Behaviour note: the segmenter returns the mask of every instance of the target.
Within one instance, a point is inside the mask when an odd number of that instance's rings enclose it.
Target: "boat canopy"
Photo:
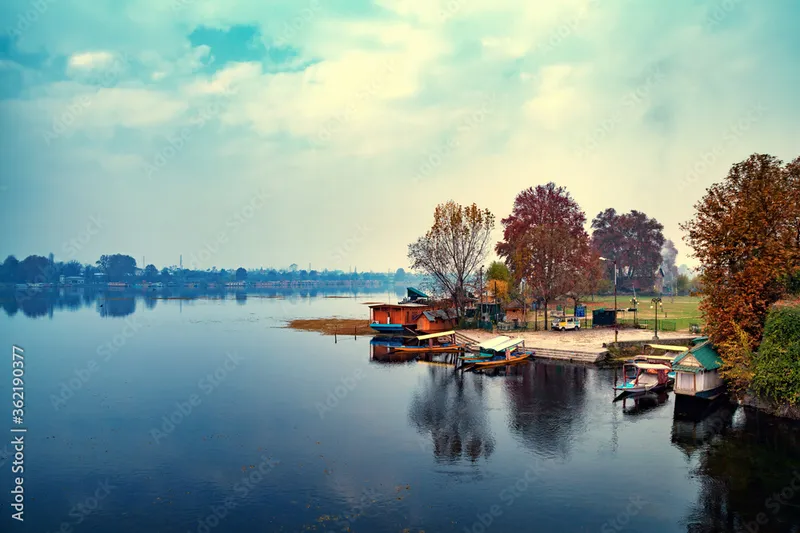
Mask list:
[[[490,349],[497,352],[501,352],[507,349],[515,347],[523,343],[525,339],[519,338],[511,339],[496,345]]]
[[[499,336],[478,345],[481,350],[494,350],[496,345],[499,345],[511,339],[507,336]]]
[[[416,338],[421,341],[431,339],[443,337],[453,335],[456,333],[453,329],[448,331],[434,333],[418,336]]]
[[[668,371],[672,369],[669,366],[661,364],[647,363],[634,363],[634,366],[641,369],[664,370]]]
[[[672,362],[674,358],[672,357],[674,356],[665,356],[643,355],[639,355],[634,358],[634,361],[639,360],[657,360],[668,361]]]
[[[670,345],[652,344],[648,344],[644,346],[654,349],[657,349],[669,351],[682,353],[688,350],[688,348],[683,346]]]

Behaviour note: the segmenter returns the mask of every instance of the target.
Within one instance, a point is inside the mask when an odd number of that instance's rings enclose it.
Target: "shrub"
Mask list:
[[[758,351],[753,357],[753,379],[751,385],[755,393],[778,402],[794,405],[800,404],[800,306],[794,307],[774,308],[768,315],[765,325],[763,339]]]

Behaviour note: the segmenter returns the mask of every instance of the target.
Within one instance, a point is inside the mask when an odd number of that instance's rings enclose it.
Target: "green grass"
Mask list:
[[[701,298],[690,296],[680,296],[673,298],[666,296],[662,298],[662,306],[658,314],[658,319],[700,319],[701,315],[698,306]],[[614,305],[614,296],[595,296],[594,301],[590,298],[581,303],[587,306],[587,313],[591,313],[592,310],[603,307],[613,309]],[[640,297],[638,307],[638,319],[655,319],[654,309],[649,308],[652,304],[651,297]],[[630,303],[631,295],[618,295],[617,304],[620,309],[632,308],[634,304]],[[562,307],[566,305],[566,310],[568,315],[573,313],[572,301],[567,302],[558,302]],[[633,312],[628,312],[629,318],[633,319]],[[550,310],[557,309],[554,303]]]

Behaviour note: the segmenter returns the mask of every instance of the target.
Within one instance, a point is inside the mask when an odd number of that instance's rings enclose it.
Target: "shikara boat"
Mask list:
[[[671,366],[659,363],[637,362],[626,362],[623,366],[623,374],[626,380],[622,385],[614,386],[615,391],[629,393],[640,393],[659,390],[667,387],[669,382],[668,374],[671,370]]]
[[[479,369],[495,367],[518,364],[524,362],[530,358],[533,354],[533,352],[523,351],[519,351],[508,358],[502,358],[478,361],[471,363],[470,367],[475,370]]]
[[[524,340],[520,338],[513,339],[503,336],[497,337],[478,346],[480,350],[478,355],[472,355],[462,359],[463,369],[469,370],[502,366],[520,363],[528,359],[533,353],[524,349]]]
[[[464,351],[465,345],[457,343],[455,339],[456,332],[452,330],[448,331],[417,336],[411,340],[411,344],[400,346],[394,348],[394,352],[413,353],[443,353]]]

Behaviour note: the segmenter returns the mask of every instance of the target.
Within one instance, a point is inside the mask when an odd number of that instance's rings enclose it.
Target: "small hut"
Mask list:
[[[711,400],[715,399],[724,392],[725,385],[719,371],[722,365],[722,360],[718,353],[706,338],[695,339],[695,346],[677,356],[673,362],[673,370],[676,374],[674,389],[675,394],[689,396],[702,399]]]

